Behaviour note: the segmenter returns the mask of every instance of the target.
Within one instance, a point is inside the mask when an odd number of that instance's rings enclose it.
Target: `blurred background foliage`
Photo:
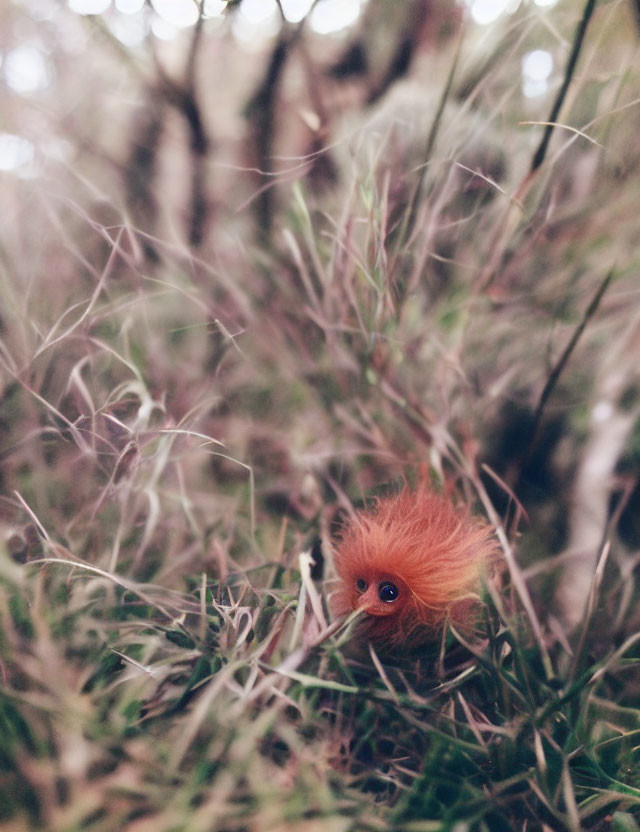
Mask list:
[[[586,4],[446,0],[3,0],[0,32],[0,520],[3,526],[1,793],[9,829],[441,829],[456,821],[508,828],[638,828],[624,801],[613,816],[611,777],[636,806],[637,680],[611,672],[594,700],[590,689],[569,687],[585,668],[608,662],[637,632],[640,444],[637,170],[640,157],[638,10],[629,0]],[[398,700],[362,697],[362,684],[334,648],[312,661],[315,683],[284,675],[278,698],[262,662],[297,672],[323,622],[300,618],[300,553],[312,549],[311,578],[332,580],[330,541],[341,511],[405,477],[412,482],[430,472],[501,523],[530,587],[541,640],[526,640],[517,676],[551,652],[558,678],[544,681],[584,697],[570,714],[547,710],[525,737],[522,715],[544,707],[535,691],[482,717],[504,738],[490,766],[459,745],[396,725]],[[486,679],[463,693],[450,686],[449,712],[465,720],[489,699],[500,700]],[[598,602],[571,660],[599,552],[611,544]],[[522,797],[521,785],[535,768],[542,780]],[[602,743],[605,756],[579,757],[581,748]],[[434,785],[437,770],[448,770],[456,785]],[[496,781],[521,774],[522,781],[491,792]]]

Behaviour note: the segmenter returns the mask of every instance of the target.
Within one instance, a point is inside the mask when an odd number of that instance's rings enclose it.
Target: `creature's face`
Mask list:
[[[457,622],[471,617],[471,598],[478,588],[480,569],[495,559],[496,545],[489,526],[473,519],[464,511],[459,511],[448,498],[422,487],[413,493],[406,490],[397,495],[378,500],[371,509],[359,512],[346,527],[335,548],[335,564],[339,582],[331,602],[334,615],[345,615],[356,610],[364,612],[356,631],[360,636],[381,646],[410,645],[429,640],[440,631],[447,619]]]
[[[384,617],[396,614],[404,607],[409,597],[410,592],[405,582],[398,577],[391,574],[383,574],[369,573],[365,575],[355,577],[351,589],[351,609],[362,609],[368,615],[379,617]]]

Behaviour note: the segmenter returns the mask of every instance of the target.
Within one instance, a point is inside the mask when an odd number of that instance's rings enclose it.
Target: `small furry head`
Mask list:
[[[482,572],[497,556],[497,547],[490,526],[469,516],[468,511],[459,511],[448,498],[423,487],[415,492],[405,490],[397,495],[378,500],[372,509],[359,512],[342,533],[335,549],[335,563],[340,582],[331,604],[334,615],[343,615],[360,608],[366,613],[360,632],[364,637],[379,646],[415,645],[433,638],[448,619],[462,628],[473,612]]]

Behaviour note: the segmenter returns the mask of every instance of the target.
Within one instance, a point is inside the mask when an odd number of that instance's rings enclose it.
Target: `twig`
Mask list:
[[[612,268],[601,282],[583,316],[582,320],[575,330],[569,342],[552,369],[542,391],[535,411],[527,445],[518,468],[518,474],[514,490],[517,492],[522,480],[524,470],[531,458],[536,446],[545,407],[558,382],[560,376],[565,368],[568,361],[588,323],[595,314],[602,298],[612,279],[616,269]]]
[[[596,0],[587,0],[581,21],[576,31],[573,45],[565,71],[563,82],[554,101],[542,139],[532,161],[530,174],[538,169],[544,160],[551,137],[558,115],[566,97],[577,63],[582,47],[587,28],[596,5]]]
[[[427,139],[418,177],[411,196],[409,206],[404,215],[401,228],[398,237],[396,256],[402,251],[407,240],[410,236],[416,221],[417,211],[423,189],[424,181],[429,162],[431,158],[441,124],[444,111],[446,104],[449,99],[460,56],[464,33],[460,32],[456,49],[446,82],[440,97],[437,110],[432,122]]]

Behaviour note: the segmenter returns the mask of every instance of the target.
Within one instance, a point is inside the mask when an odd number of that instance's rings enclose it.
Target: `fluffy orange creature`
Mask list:
[[[342,533],[333,555],[341,585],[331,599],[334,615],[344,615],[359,608],[366,614],[358,632],[380,647],[415,646],[434,638],[447,620],[464,629],[473,616],[481,574],[496,557],[497,547],[490,526],[460,510],[447,498],[423,487],[415,492],[405,490],[397,495],[378,500],[372,509],[359,512]]]

